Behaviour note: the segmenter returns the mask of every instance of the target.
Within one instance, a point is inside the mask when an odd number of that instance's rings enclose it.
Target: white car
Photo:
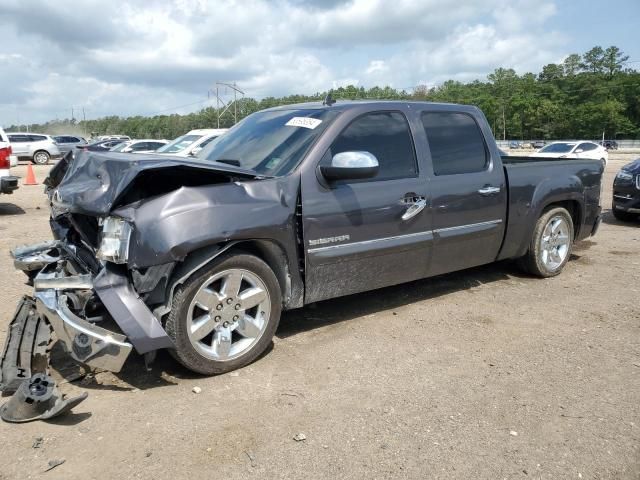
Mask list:
[[[601,160],[606,165],[608,161],[608,152],[604,147],[594,142],[588,141],[573,141],[569,142],[551,142],[530,156],[535,157],[546,157],[576,159],[590,159]]]
[[[169,142],[166,140],[144,139],[137,139],[135,140],[125,141],[111,148],[110,151],[114,152],[131,153],[153,153],[160,148],[166,146]]]
[[[18,177],[12,176],[10,173],[10,169],[13,165],[12,156],[15,160],[16,157],[12,155],[12,149],[7,136],[3,129],[0,126],[0,194],[9,194],[18,188]]]
[[[214,139],[225,133],[229,129],[199,129],[197,130],[193,130],[182,136],[177,138],[165,146],[159,149],[154,153],[186,157],[190,156],[194,156],[207,144]]]

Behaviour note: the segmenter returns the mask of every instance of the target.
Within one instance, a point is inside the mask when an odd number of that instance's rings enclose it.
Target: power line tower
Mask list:
[[[245,93],[237,87],[236,83],[229,83],[216,81],[215,86],[216,105],[217,127],[220,128],[220,118],[233,106],[234,123],[237,123],[238,119],[238,94],[242,95],[239,101],[243,101]],[[225,88],[222,94],[224,96],[228,93],[227,89],[232,89],[233,99],[224,100],[226,99],[221,96],[221,87]]]

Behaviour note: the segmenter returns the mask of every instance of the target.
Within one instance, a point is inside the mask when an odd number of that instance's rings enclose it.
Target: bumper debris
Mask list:
[[[0,417],[3,421],[14,423],[22,423],[37,420],[45,420],[68,412],[88,397],[86,392],[77,397],[66,399],[56,386],[55,381],[50,377],[44,374],[37,374],[28,379],[23,381],[17,390],[8,402],[0,408]]]
[[[13,318],[9,326],[8,333],[0,362],[0,391],[7,393],[14,393],[21,383],[36,373],[46,373],[48,367],[49,351],[51,340],[51,328],[44,318],[38,315],[34,298],[24,296],[19,303]]]

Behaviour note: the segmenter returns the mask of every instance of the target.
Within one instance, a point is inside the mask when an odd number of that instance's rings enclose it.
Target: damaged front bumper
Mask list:
[[[126,339],[125,335],[109,331],[75,315],[69,307],[69,300],[63,292],[70,289],[90,289],[94,287],[89,275],[71,276],[60,276],[56,273],[39,273],[34,280],[36,306],[38,313],[46,318],[67,352],[76,360],[96,368],[117,372],[121,370],[133,347]]]
[[[72,358],[91,367],[117,372],[121,370],[133,348],[141,355],[162,348],[172,348],[173,344],[160,323],[130,284],[125,267],[105,263],[97,273],[90,270],[77,254],[75,247],[62,241],[54,241],[12,250],[15,267],[25,272],[33,282],[34,291],[33,298],[25,297],[12,322],[0,367],[0,373],[5,372],[0,379],[0,389],[10,383],[14,385],[20,380],[27,378],[37,370],[25,367],[30,351],[34,344],[33,340],[24,336],[24,332],[31,331],[35,328],[26,328],[29,320],[36,311],[38,319],[46,322],[53,330],[57,338]],[[103,315],[88,316],[87,307],[90,303],[98,306]],[[103,328],[113,319],[115,329]]]

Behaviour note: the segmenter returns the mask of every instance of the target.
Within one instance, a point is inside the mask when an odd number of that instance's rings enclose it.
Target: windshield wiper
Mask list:
[[[223,163],[231,165],[237,167],[241,167],[240,161],[236,159],[216,159],[218,160],[214,160],[214,162]]]

